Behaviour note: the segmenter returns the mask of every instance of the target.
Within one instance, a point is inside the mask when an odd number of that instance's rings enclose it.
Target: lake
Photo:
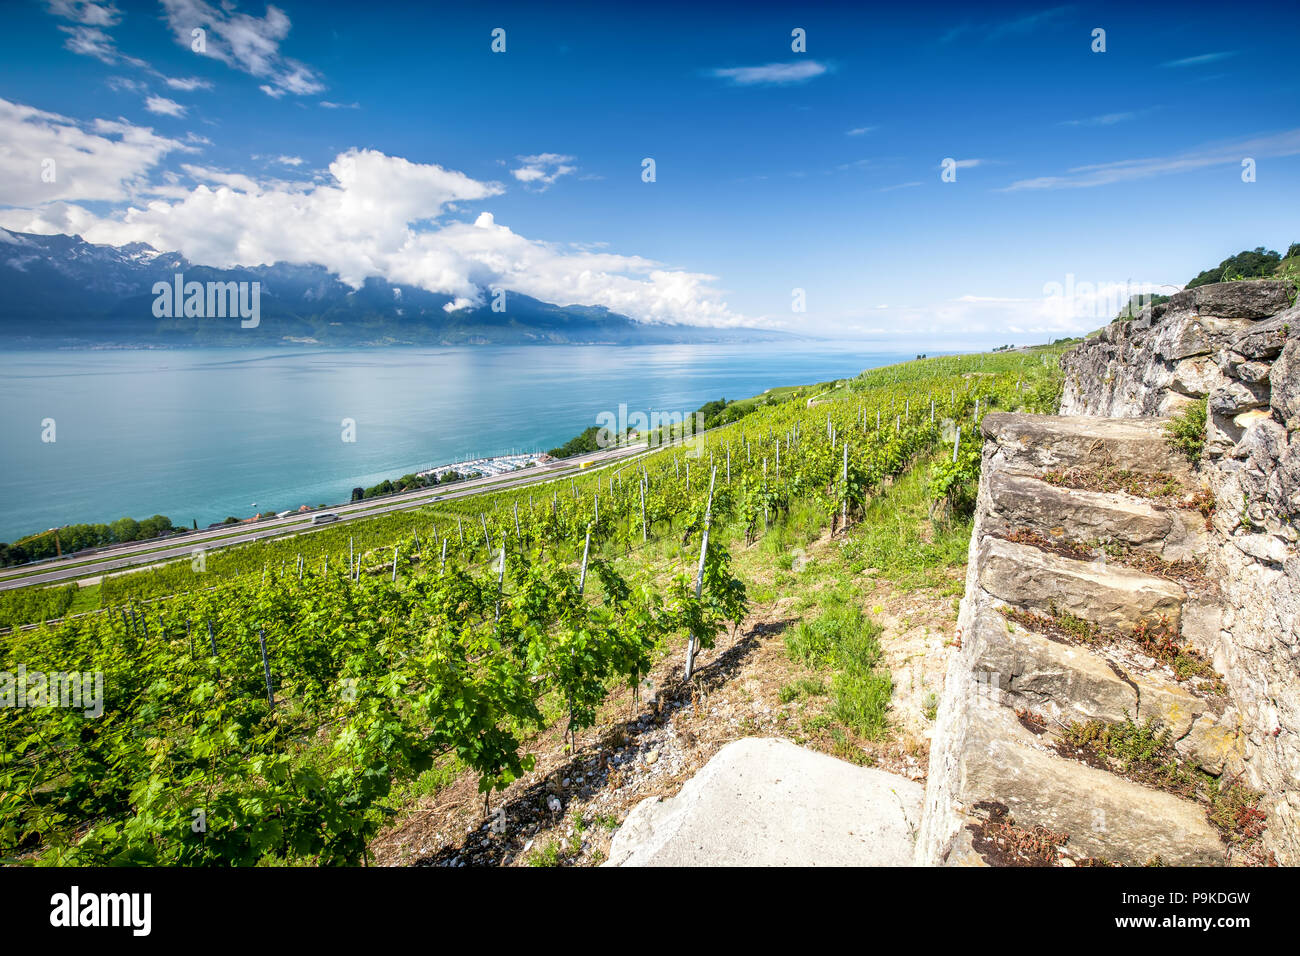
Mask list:
[[[177,524],[203,526],[228,516],[347,501],[351,489],[454,460],[555,447],[594,423],[601,411],[688,412],[717,397],[742,398],[776,387],[838,378],[912,357],[863,351],[863,344],[785,343],[627,347],[579,346],[353,349],[0,351],[0,542],[61,524],[165,514]],[[355,442],[342,441],[344,418],[355,420]],[[42,441],[44,419],[54,419],[54,442]]]

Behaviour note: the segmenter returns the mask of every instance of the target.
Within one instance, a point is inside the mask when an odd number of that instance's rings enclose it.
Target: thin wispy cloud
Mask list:
[[[1238,51],[1220,51],[1168,61],[1160,64],[1164,67],[1182,67],[1199,65],[1221,61],[1236,55]]]
[[[805,82],[828,72],[829,66],[814,60],[802,60],[788,63],[772,63],[760,66],[727,68],[718,68],[710,71],[711,75],[728,81],[734,85],[746,86],[759,85],[787,85]]]
[[[200,24],[205,31],[205,46],[201,54],[263,81],[258,87],[269,96],[277,99],[287,94],[308,95],[320,92],[326,87],[319,73],[310,66],[282,54],[280,47],[290,32],[291,22],[285,11],[268,4],[264,18],[239,12],[235,3],[227,2],[215,6],[201,0],[162,0],[166,19],[176,42],[187,49],[193,45],[192,30]]]
[[[170,88],[184,92],[188,92],[200,89],[208,89],[212,88],[212,83],[206,80],[190,77],[186,78],[182,77],[166,77],[162,77],[165,84]]]
[[[322,100],[319,104],[322,108],[331,109],[359,109],[360,105],[356,102],[348,103],[342,103]]]
[[[850,129],[846,131],[846,135],[851,136],[861,136],[866,134],[875,130],[876,126],[864,126]]]
[[[902,189],[918,187],[924,184],[919,181],[911,181],[884,187],[879,191],[884,192],[888,192]]]
[[[1045,176],[1017,181],[999,191],[1014,191],[1071,188],[1087,188],[1224,165],[1239,166],[1243,158],[1277,157],[1300,155],[1300,128],[1283,132],[1239,141],[1210,144],[1173,156],[1140,158],[1069,168],[1064,175]]]
[[[993,40],[1007,37],[1028,35],[1040,29],[1061,24],[1074,10],[1074,6],[1066,5],[1047,9],[1034,13],[1002,21],[992,21],[978,24],[966,21],[951,27],[942,34],[938,41],[942,46],[968,35],[973,39]]]
[[[1105,114],[1086,118],[1061,121],[1058,125],[1069,126],[1108,126],[1132,120],[1138,116],[1137,112],[1119,112],[1115,113]]]
[[[1021,35],[1031,33],[1040,28],[1054,25],[1060,23],[1074,10],[1073,6],[1065,5],[1048,9],[1002,22],[993,26],[989,33],[990,39],[1011,35]]]

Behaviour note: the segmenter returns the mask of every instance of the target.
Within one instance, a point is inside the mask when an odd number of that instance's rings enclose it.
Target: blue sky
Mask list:
[[[756,324],[924,351],[1043,340],[1100,326],[1122,292],[1175,285],[1242,248],[1300,242],[1300,85],[1294,70],[1295,6],[1252,5],[1234,17],[1215,7],[897,5],[851,11],[789,3],[731,10],[703,5],[493,5],[279,3],[275,5],[56,1],[6,6],[0,67],[0,226],[27,231],[79,233],[96,242],[148,241],[215,265],[297,258],[324,262],[351,282],[373,273],[475,301],[480,286],[497,282],[550,301],[602,304],[647,321]],[[41,162],[54,157],[61,175],[43,183]],[[954,183],[940,180],[943,159],[958,160]],[[792,29],[806,30],[806,52],[792,51]],[[505,29],[505,53],[491,51],[493,28]],[[1242,182],[1242,159],[1255,160],[1255,182]],[[191,28],[205,29],[205,50],[192,50]],[[1105,52],[1092,52],[1094,28],[1105,29]],[[655,182],[642,181],[644,158],[655,159]],[[792,308],[801,288],[807,311]]]

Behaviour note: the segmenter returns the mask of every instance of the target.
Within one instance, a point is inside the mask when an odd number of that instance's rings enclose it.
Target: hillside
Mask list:
[[[105,673],[104,722],[37,710],[11,711],[15,733],[42,734],[74,764],[31,758],[11,767],[18,793],[54,793],[56,806],[19,801],[6,809],[4,855],[67,862],[380,862],[551,864],[602,862],[610,839],[637,801],[682,781],[730,741],[761,731],[843,759],[920,779],[967,541],[979,453],[973,425],[992,408],[1047,409],[1060,388],[1054,349],[911,361],[812,390],[818,404],[784,393],[700,440],[541,485],[446,501],[290,538],[210,552],[200,569],[189,559],[88,583],[78,617],[0,636],[0,651],[18,648],[62,669]],[[212,785],[205,838],[197,839],[170,800],[193,772],[197,745]],[[143,721],[170,755],[147,752],[121,731]],[[286,822],[249,836],[253,818],[231,812],[256,790],[256,817]],[[110,821],[122,811],[149,824],[119,830]],[[19,590],[2,598],[15,606],[39,590]]]
[[[452,297],[372,277],[355,290],[320,265],[283,263],[249,268],[217,269],[192,264],[176,252],[159,252],[140,242],[122,247],[93,245],[76,236],[23,234],[0,229],[0,284],[6,291],[0,306],[0,343],[7,347],[94,346],[262,346],[316,344],[330,346],[592,344],[628,345],[770,341],[790,336],[757,329],[722,329],[638,322],[602,307],[553,305],[507,289],[504,311],[492,311],[492,295],[483,289],[480,305],[448,312]],[[154,317],[154,284],[171,281],[178,272],[189,282],[260,282],[259,321],[255,328],[242,328],[240,318]]]

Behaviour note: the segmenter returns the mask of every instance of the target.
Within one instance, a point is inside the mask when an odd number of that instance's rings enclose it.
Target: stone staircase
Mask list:
[[[1206,577],[1207,499],[1184,457],[1167,442],[1161,420],[989,414],[983,421],[984,461],[959,628],[935,727],[924,814],[915,857],[919,865],[1052,864],[1215,865],[1242,861],[1242,836],[1211,824],[1206,787],[1230,787],[1239,771],[1241,742],[1237,716],[1212,660],[1220,613],[1215,585]],[[1155,760],[1138,761],[1127,751],[1095,746],[1096,733],[1140,729],[1162,734]]]

